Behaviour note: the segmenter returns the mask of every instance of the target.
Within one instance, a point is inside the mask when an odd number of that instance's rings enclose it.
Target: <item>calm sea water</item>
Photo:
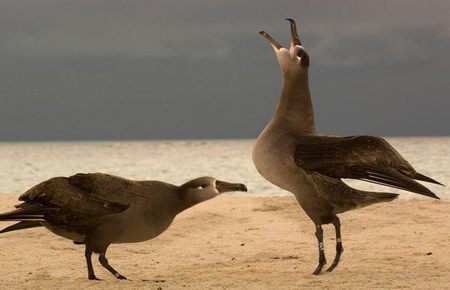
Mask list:
[[[125,142],[57,142],[17,143],[0,143],[0,193],[21,193],[39,182],[55,176],[67,176],[80,172],[102,172],[139,180],[154,179],[180,184],[194,177],[209,175],[227,181],[247,183],[249,196],[278,196],[291,194],[272,185],[260,176],[254,167],[251,156],[253,140],[216,140],[212,141],[147,141]],[[418,171],[450,186],[450,137],[415,137],[413,138],[386,138]],[[402,192],[402,198],[420,197],[417,195],[359,181],[347,181],[352,186],[367,190],[382,190],[392,192]],[[430,189],[444,199],[450,199],[447,188],[429,184]]]

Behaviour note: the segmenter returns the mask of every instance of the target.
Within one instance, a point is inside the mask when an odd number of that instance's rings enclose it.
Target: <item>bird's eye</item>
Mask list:
[[[207,187],[207,184],[203,184],[199,186],[198,185],[197,189],[203,189]]]
[[[301,58],[304,57],[305,53],[304,50],[300,49],[297,53],[297,56]]]

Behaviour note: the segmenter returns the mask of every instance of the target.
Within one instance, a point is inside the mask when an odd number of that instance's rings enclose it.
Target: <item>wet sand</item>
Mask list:
[[[311,275],[317,263],[317,251],[313,225],[292,197],[273,197],[261,198],[251,197],[221,196],[190,209],[179,215],[169,229],[156,239],[138,244],[116,244],[109,247],[108,257],[112,266],[133,281],[118,281],[95,260],[94,265],[97,275],[103,281],[87,281],[84,248],[52,234],[43,228],[25,230],[0,235],[0,289],[78,289],[82,288],[99,289],[300,289],[308,288],[335,289],[364,288],[368,289],[394,288],[438,289],[447,287],[450,280],[450,221],[448,217],[450,203],[431,200],[402,200],[376,205],[341,215],[344,246],[345,250],[340,264],[334,272],[316,276]],[[324,227],[327,259],[330,265],[334,257],[334,229],[330,224]],[[8,211],[16,202],[16,195],[2,194],[0,198],[0,211]]]

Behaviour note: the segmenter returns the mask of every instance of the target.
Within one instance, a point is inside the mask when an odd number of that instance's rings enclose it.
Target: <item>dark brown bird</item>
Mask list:
[[[289,49],[284,48],[265,32],[261,31],[261,35],[268,39],[276,54],[283,76],[283,86],[279,102],[271,119],[256,141],[253,151],[253,160],[258,171],[270,182],[294,194],[299,204],[315,224],[319,250],[319,264],[313,274],[319,274],[326,263],[324,250],[322,225],[332,223],[336,230],[336,257],[327,271],[332,271],[337,265],[343,250],[338,214],[354,209],[376,203],[394,200],[399,195],[392,193],[370,192],[354,189],[346,185],[340,178],[350,178],[363,180],[409,191],[438,199],[435,194],[414,180],[419,180],[439,184],[440,183],[417,172],[396,150],[380,137],[368,136],[353,136],[347,137],[321,136],[316,134],[313,109],[309,87],[309,74],[310,58],[299,38],[295,22],[288,18],[291,28],[291,45]]]
[[[109,265],[106,255],[107,248],[113,243],[129,243],[145,241],[154,238],[164,232],[169,226],[177,214],[199,203],[217,196],[221,193],[229,191],[247,191],[245,184],[223,182],[211,177],[201,177],[190,181],[180,186],[158,181],[134,181],[119,177],[100,173],[79,174],[69,177],[54,177],[35,186],[20,196],[19,200],[24,202],[16,206],[16,210],[0,215],[0,221],[20,221],[4,229],[0,233],[43,226],[58,235],[71,240],[78,244],[85,244],[85,253],[89,279],[96,280],[91,260],[92,253],[98,253],[100,263],[118,279],[127,279]]]

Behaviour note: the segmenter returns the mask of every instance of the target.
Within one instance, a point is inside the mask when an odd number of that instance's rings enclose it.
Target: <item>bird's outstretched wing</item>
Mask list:
[[[440,184],[440,183],[424,175],[417,173],[411,165],[388,143],[382,138],[371,136],[352,136],[348,137],[316,136],[311,135],[307,136],[299,136],[294,156],[295,161],[298,166],[304,169],[313,171],[329,177],[358,179],[380,184],[413,192],[435,198],[438,198],[435,194],[425,187],[414,180],[415,179]]]
[[[122,178],[110,175],[98,173],[93,173],[89,174],[77,174],[70,177],[54,177],[35,186],[20,196],[18,199],[25,202],[17,207],[28,207],[31,205],[39,204],[45,207],[51,207],[58,208],[66,212],[71,212],[76,215],[85,216],[101,216],[118,213],[124,211],[135,197],[132,188],[137,185],[132,181]]]

